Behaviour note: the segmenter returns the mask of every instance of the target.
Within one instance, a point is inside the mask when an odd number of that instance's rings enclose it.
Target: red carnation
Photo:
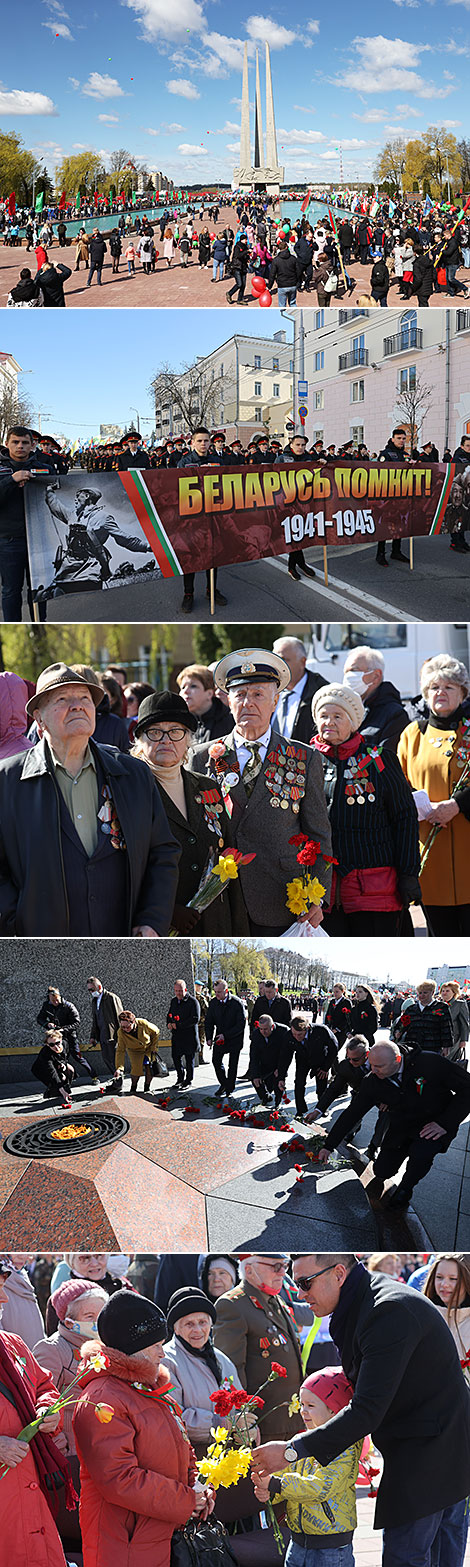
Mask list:
[[[405,1025],[405,1026],[409,1025],[410,1021],[411,1021],[410,1016],[407,1014],[401,1016],[399,1021]]]
[[[242,1389],[234,1389],[232,1396],[232,1408],[236,1410],[242,1409],[244,1405],[248,1404],[250,1401],[250,1394]]]
[[[296,857],[299,865],[311,866],[315,864],[320,850],[320,843],[312,840],[308,840],[299,852]]]
[[[223,1389],[223,1388],[210,1395],[210,1400],[213,1404],[215,1413],[220,1416],[227,1416],[231,1411],[234,1406],[234,1394],[232,1389]]]
[[[271,1364],[271,1373],[278,1377],[287,1378],[287,1369],[278,1362],[273,1361]]]
[[[265,1403],[263,1399],[256,1395],[254,1395],[251,1399],[252,1406],[256,1408],[263,1408]]]
[[[301,847],[305,843],[308,841],[308,835],[306,834],[300,833],[289,838],[289,844],[297,847]]]

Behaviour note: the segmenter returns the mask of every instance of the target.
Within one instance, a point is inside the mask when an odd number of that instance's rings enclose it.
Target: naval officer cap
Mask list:
[[[290,670],[284,659],[273,653],[262,649],[246,648],[232,651],[217,663],[214,673],[215,686],[228,692],[244,684],[275,683],[279,691],[285,690],[290,682]]]

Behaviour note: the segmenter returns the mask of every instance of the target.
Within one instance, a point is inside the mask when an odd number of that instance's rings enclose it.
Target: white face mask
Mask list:
[[[365,680],[363,672],[359,671],[351,671],[343,673],[343,683],[350,689],[362,696],[367,692],[368,686]]]
[[[92,1333],[97,1331],[97,1322],[88,1320],[81,1322],[66,1318],[65,1321],[65,1326],[87,1339],[92,1335]]]

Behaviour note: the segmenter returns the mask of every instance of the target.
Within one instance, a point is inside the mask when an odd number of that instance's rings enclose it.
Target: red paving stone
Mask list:
[[[121,1143],[111,1148],[109,1160],[95,1180],[95,1187],[117,1236],[119,1248],[124,1251],[179,1252],[206,1252],[208,1245],[204,1196],[172,1173],[154,1164],[130,1147]]]
[[[156,273],[147,276],[137,261],[135,276],[128,276],[126,263],[121,259],[119,274],[113,275],[109,251],[106,255],[101,288],[97,285],[95,273],[90,289],[86,287],[87,273],[82,264],[79,272],[75,273],[75,243],[67,248],[51,247],[47,255],[54,263],[61,261],[72,268],[72,276],[65,284],[67,308],[195,308],[199,307],[232,309],[226,298],[226,292],[232,285],[232,278],[212,283],[212,262],[209,269],[200,269],[196,258],[186,269],[178,258],[169,269],[160,252]],[[35,272],[35,254],[18,248],[12,249],[0,244],[0,305],[5,305],[11,288],[16,283],[22,266],[29,265]],[[372,266],[371,261],[364,267],[357,263],[351,263],[351,275],[357,280],[354,292],[338,302],[344,309],[357,305],[358,296],[369,291]],[[440,308],[447,305],[463,306],[464,295],[453,298],[444,294],[434,294],[429,306]],[[261,319],[265,313],[252,296],[249,275],[246,295],[249,310]],[[298,294],[297,304],[315,308],[317,304],[316,293]],[[397,283],[391,285],[388,297],[389,307],[400,305]],[[216,230],[221,232],[229,223],[234,228],[233,214],[227,213],[219,218]],[[470,285],[470,274],[460,267],[458,279]],[[277,294],[273,293],[273,305],[277,307]],[[409,306],[416,306],[416,298],[411,298]]]
[[[50,1249],[52,1237],[55,1250],[119,1250],[119,1241],[102,1203],[91,1182],[60,1170],[55,1170],[52,1182],[47,1168],[48,1162],[32,1161],[3,1207],[0,1217],[0,1248],[10,1249],[21,1243],[22,1249],[34,1251]]]
[[[201,1192],[210,1193],[226,1182],[266,1164],[270,1157],[276,1156],[281,1136],[277,1133],[224,1125],[220,1127],[209,1122],[196,1121],[196,1116],[187,1122],[175,1120],[164,1112],[159,1112],[157,1125],[151,1117],[147,1120],[139,1119],[125,1138],[126,1145],[130,1146],[160,1167],[172,1172],[188,1184]]]

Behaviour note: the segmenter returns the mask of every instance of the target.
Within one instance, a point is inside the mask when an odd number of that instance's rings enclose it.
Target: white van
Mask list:
[[[404,623],[325,623],[312,624],[307,667],[314,669],[328,681],[341,681],[345,660],[352,649],[365,645],[380,649],[385,659],[384,678],[395,684],[404,699],[419,694],[420,684],[419,677],[421,667],[425,659],[439,652],[449,652],[469,666],[469,623],[426,623],[420,622]]]

